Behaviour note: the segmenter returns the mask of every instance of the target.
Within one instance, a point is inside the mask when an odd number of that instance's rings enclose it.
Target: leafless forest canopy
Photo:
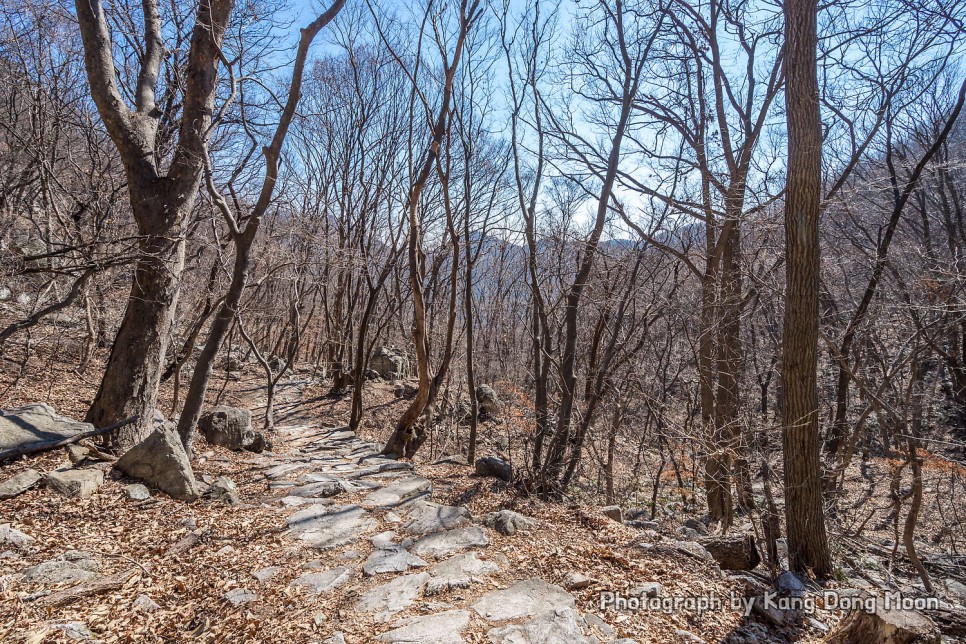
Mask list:
[[[311,378],[345,404],[348,427],[379,437],[396,458],[478,457],[496,453],[512,461],[519,495],[639,508],[647,519],[670,511],[704,515],[724,529],[749,523],[776,558],[775,540],[787,539],[791,568],[827,576],[872,532],[894,545],[895,565],[926,590],[956,572],[922,561],[921,546],[958,556],[966,545],[966,123],[963,119],[966,3],[961,0],[787,0],[582,0],[340,1],[314,12],[279,0],[78,1],[0,0],[0,404],[9,407],[61,377],[81,383],[72,411],[98,427],[138,416],[108,440],[123,451],[150,433],[155,409],[174,420],[189,450],[200,414],[219,399],[238,371],[259,374],[267,401],[255,420],[272,429],[277,387],[291,378]],[[375,426],[369,402],[374,356],[399,361],[403,404],[388,425]],[[499,415],[480,408],[484,385],[504,402]]]

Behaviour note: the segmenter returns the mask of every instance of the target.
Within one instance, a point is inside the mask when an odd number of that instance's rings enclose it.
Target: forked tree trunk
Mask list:
[[[129,107],[118,85],[109,21],[99,0],[76,0],[75,9],[84,49],[86,72],[93,100],[123,163],[135,222],[139,233],[139,256],[125,313],[114,343],[99,389],[85,419],[100,427],[136,414],[141,420],[108,438],[118,448],[127,447],[144,437],[151,427],[163,362],[166,353],[184,266],[185,223],[197,196],[214,106],[221,52],[220,47],[234,4],[233,0],[208,0],[198,3],[183,77],[182,116],[176,144],[166,174],[157,166],[156,141],[160,110],[156,106],[157,84],[164,55],[163,28],[157,0],[143,0],[143,51],[133,93],[134,107]]]

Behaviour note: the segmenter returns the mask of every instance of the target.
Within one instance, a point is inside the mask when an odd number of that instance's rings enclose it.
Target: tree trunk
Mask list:
[[[106,426],[123,418],[138,416],[138,421],[119,430],[108,437],[107,444],[114,449],[124,450],[143,440],[151,430],[163,360],[166,355],[179,292],[185,256],[183,229],[184,215],[192,204],[186,202],[174,217],[175,221],[155,233],[144,236],[139,243],[140,256],[136,265],[130,294],[122,323],[114,340],[104,375],[85,421],[97,426]],[[147,216],[161,217],[163,208],[155,206],[158,211]],[[158,197],[156,203],[168,204],[169,200]]]
[[[817,372],[820,255],[818,227],[820,211],[822,135],[817,76],[817,0],[785,0],[786,112],[788,135],[788,158],[785,223],[786,241],[786,304],[782,368],[783,410],[783,455],[786,498],[785,509],[790,567],[797,572],[811,572],[820,577],[827,577],[832,571],[822,500],[822,479],[818,417]]]
[[[228,292],[211,325],[204,345],[199,355],[194,369],[178,424],[178,432],[189,456],[192,452],[192,447],[197,424],[202,412],[208,386],[217,355],[234,321],[247,281],[251,243],[255,239],[253,234],[247,237],[247,243],[241,242],[237,245],[232,276]]]

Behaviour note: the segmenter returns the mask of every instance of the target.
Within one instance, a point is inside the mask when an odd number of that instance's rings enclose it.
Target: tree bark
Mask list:
[[[785,225],[786,241],[786,310],[784,320],[782,374],[783,396],[783,449],[785,492],[785,509],[790,567],[797,572],[811,572],[820,577],[827,577],[832,571],[823,507],[817,385],[819,278],[820,273],[819,222],[821,194],[821,175],[822,135],[817,76],[817,0],[785,0],[786,109],[788,148]]]

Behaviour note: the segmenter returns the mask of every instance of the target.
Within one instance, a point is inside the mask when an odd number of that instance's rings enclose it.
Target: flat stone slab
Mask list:
[[[316,481],[295,487],[288,491],[288,495],[293,496],[321,498],[326,498],[338,495],[344,491],[342,482],[333,478],[326,480]]]
[[[330,591],[339,587],[348,581],[352,575],[352,571],[351,567],[342,566],[319,572],[312,572],[303,574],[291,582],[292,586],[307,588],[317,594]]]
[[[538,578],[532,578],[518,583],[504,590],[493,591],[484,595],[471,606],[483,618],[492,622],[500,622],[515,620],[561,609],[573,609],[576,598],[559,586],[550,584]]]
[[[280,479],[285,476],[301,470],[309,469],[309,465],[305,463],[283,463],[266,470],[264,473],[267,478],[274,480]]]
[[[391,483],[385,487],[373,491],[362,500],[361,505],[366,508],[391,508],[399,506],[415,498],[426,495],[432,490],[431,481],[421,477],[409,477]]]
[[[421,535],[460,527],[470,523],[472,517],[467,509],[460,507],[448,506],[420,500],[414,503],[409,509],[406,516],[407,521],[402,529],[412,534]]]
[[[462,610],[451,610],[442,612],[408,619],[403,621],[394,629],[379,636],[377,640],[391,644],[461,644],[465,641],[460,634],[467,627],[470,617],[470,612]]]
[[[23,581],[27,583],[44,584],[52,584],[89,581],[95,579],[100,571],[100,565],[90,554],[80,551],[68,551],[56,559],[45,561],[23,570]]]
[[[13,498],[25,492],[43,480],[43,475],[35,469],[27,469],[7,479],[0,484],[0,500],[4,500]]]
[[[288,519],[288,524],[291,531],[313,547],[323,549],[333,548],[349,542],[375,529],[377,523],[366,510],[356,505],[352,505],[336,507],[323,505],[312,505],[291,515]]]
[[[350,477],[357,478],[381,474],[398,473],[406,471],[410,471],[414,468],[411,463],[402,462],[388,459],[377,459],[375,465],[369,465],[363,468],[355,470]]]
[[[600,640],[588,638],[584,633],[585,623],[579,614],[572,608],[561,608],[538,615],[523,624],[513,624],[492,629],[487,634],[492,644],[552,644],[565,642],[569,644],[595,644]]]
[[[452,589],[467,588],[474,582],[480,581],[482,576],[499,571],[499,567],[494,563],[478,559],[475,553],[462,553],[433,565],[429,572],[432,577],[427,584],[425,594],[429,597]]]
[[[474,525],[427,535],[419,539],[412,547],[412,552],[418,556],[425,557],[441,558],[453,553],[479,546],[484,547],[488,545],[489,541],[483,528]]]
[[[423,567],[429,565],[426,561],[408,552],[400,546],[391,546],[387,548],[374,550],[369,556],[363,566],[364,573],[370,576],[392,572],[403,572],[415,567]]]
[[[91,497],[104,480],[104,472],[97,469],[57,469],[48,474],[46,483],[50,489],[68,497],[85,499]]]
[[[0,411],[0,451],[16,448],[31,448],[53,443],[75,436],[81,432],[94,430],[93,425],[76,421],[57,414],[54,408],[44,403],[33,403],[24,406]]]
[[[401,611],[413,604],[430,578],[428,573],[420,573],[400,576],[387,583],[370,590],[361,597],[356,606],[358,610],[375,613],[375,621],[388,621],[392,615]]]

